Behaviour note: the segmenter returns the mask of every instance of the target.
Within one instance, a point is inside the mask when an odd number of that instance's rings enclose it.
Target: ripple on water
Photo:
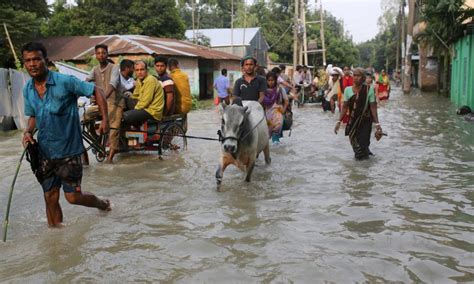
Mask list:
[[[332,133],[337,116],[322,112],[320,108],[295,108],[295,124],[291,137],[284,136],[282,145],[271,146],[272,164],[267,167],[260,156],[251,183],[244,182],[242,173],[232,166],[226,171],[221,192],[217,192],[214,176],[219,155],[220,143],[189,139],[188,150],[178,155],[165,156],[162,161],[153,155],[118,155],[117,163],[110,165],[98,164],[95,160],[84,171],[83,188],[113,200],[113,212],[104,214],[94,210],[69,205],[62,198],[66,228],[59,230],[47,229],[41,190],[33,179],[27,163],[20,171],[14,197],[8,243],[1,244],[0,277],[5,282],[138,282],[221,283],[294,282],[298,283],[331,282],[433,282],[442,283],[474,281],[474,187],[474,126],[456,117],[446,98],[428,94],[403,95],[395,89],[387,106],[380,110],[380,119],[387,134],[380,142],[372,141],[371,149],[376,155],[368,161],[356,162],[346,136]],[[12,132],[0,135],[0,187],[0,201],[4,204],[21,148],[19,144],[21,132]],[[189,135],[214,137],[221,121],[214,110],[193,111],[189,116]]]

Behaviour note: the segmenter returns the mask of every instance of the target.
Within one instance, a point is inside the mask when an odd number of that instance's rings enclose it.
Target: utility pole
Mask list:
[[[395,71],[396,73],[399,69],[399,62],[400,58],[399,58],[401,42],[401,35],[400,33],[401,29],[401,25],[402,9],[402,4],[400,1],[400,5],[399,12],[397,18],[397,26],[400,28],[396,30],[396,38],[397,42],[396,49],[396,62]]]
[[[323,11],[322,0],[320,0],[320,19],[321,23],[320,36],[322,43],[323,64],[324,67],[326,67],[326,51],[325,47],[324,30],[324,24]]]
[[[295,6],[294,23],[293,30],[294,28],[293,43],[293,72],[296,72],[296,68],[298,57],[298,39],[299,19],[299,1],[301,0],[295,0]]]
[[[193,43],[196,43],[196,39],[195,24],[195,0],[192,0],[191,4],[192,6],[192,22],[193,38]]]
[[[304,17],[303,20],[305,24],[305,32],[303,36],[304,38],[304,45],[306,49],[304,52],[305,53],[305,57],[306,63],[304,64],[308,64],[307,54],[312,53],[322,53],[323,59],[323,65],[326,66],[326,52],[325,48],[324,31],[324,22],[322,4],[320,1],[320,20],[316,21],[312,21],[306,22]],[[322,49],[307,50],[306,33],[306,24],[317,24],[319,23],[321,24],[320,33],[321,43]]]
[[[246,28],[247,22],[246,5],[244,2],[244,19],[243,34],[243,40],[242,45],[245,46],[245,38]]]
[[[7,38],[8,41],[13,55],[14,57],[15,63],[17,66],[18,69],[20,65],[21,66],[20,62],[17,56],[12,42],[7,28],[6,23],[3,23],[3,24]]]
[[[231,0],[231,52],[233,55],[234,51],[233,34],[234,17],[234,0]]]
[[[304,59],[303,63],[304,65],[308,65],[308,61],[307,42],[307,28],[306,28],[305,5],[304,1],[303,0],[301,7],[302,5],[302,11],[301,15],[302,19],[302,24],[304,29],[303,38],[303,49]]]
[[[405,31],[405,11],[404,13],[405,7],[405,0],[402,0],[400,9],[401,17],[400,23],[401,27],[400,26],[401,32],[401,38],[400,42],[401,46],[401,57],[400,64],[401,70],[400,74],[402,83],[402,87],[405,79],[404,72],[405,68],[404,64],[405,60],[406,38]]]
[[[413,33],[414,20],[415,8],[415,0],[408,0],[409,9],[406,34],[405,57],[405,69],[403,73],[404,82],[403,83],[403,93],[409,93],[411,89],[411,72],[412,74],[411,65],[411,48]]]

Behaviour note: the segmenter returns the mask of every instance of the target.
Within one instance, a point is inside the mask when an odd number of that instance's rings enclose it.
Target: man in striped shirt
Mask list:
[[[159,80],[162,84],[165,96],[165,107],[163,113],[164,116],[169,116],[174,114],[175,108],[175,86],[174,82],[171,78],[166,71],[167,71],[168,59],[163,56],[156,56],[154,60],[154,68],[158,75]]]

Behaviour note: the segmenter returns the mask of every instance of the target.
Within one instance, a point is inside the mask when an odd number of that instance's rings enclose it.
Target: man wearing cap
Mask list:
[[[333,114],[335,111],[335,103],[338,99],[338,98],[342,96],[341,86],[339,76],[341,75],[334,69],[330,72],[331,78],[331,80],[329,80],[329,88],[326,92],[325,96],[325,100],[330,103],[330,109]],[[325,111],[329,109],[325,108],[324,108]]]
[[[241,78],[237,79],[234,85],[233,96],[240,98],[243,101],[257,101],[262,103],[264,98],[264,93],[267,87],[265,77],[259,76],[255,73],[255,68],[257,60],[249,55],[241,60],[241,64],[243,75]]]

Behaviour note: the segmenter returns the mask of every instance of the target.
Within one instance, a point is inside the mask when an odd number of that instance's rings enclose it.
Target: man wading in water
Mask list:
[[[47,53],[45,47],[39,43],[28,43],[21,48],[24,65],[32,79],[28,81],[23,90],[25,115],[29,117],[27,127],[22,140],[22,144],[26,147],[28,143],[37,143],[39,150],[38,158],[39,162],[36,176],[43,189],[46,206],[46,213],[49,226],[54,227],[59,226],[63,220],[63,216],[59,201],[59,190],[62,185],[67,201],[72,204],[93,207],[106,211],[111,211],[110,201],[100,199],[91,193],[81,191],[82,168],[81,155],[85,150],[83,145],[77,105],[78,96],[89,97],[94,94],[102,116],[99,132],[106,133],[109,129],[109,125],[107,113],[107,103],[102,89],[96,87],[91,83],[83,82],[74,77],[47,70]],[[38,141],[33,140],[33,132],[36,126],[38,130]]]
[[[250,56],[246,56],[241,60],[241,64],[243,75],[241,78],[237,79],[234,85],[233,94],[234,98],[238,97],[243,101],[257,101],[262,104],[265,96],[264,92],[266,91],[267,87],[266,79],[260,76],[255,73],[255,67],[257,63],[256,59]]]

